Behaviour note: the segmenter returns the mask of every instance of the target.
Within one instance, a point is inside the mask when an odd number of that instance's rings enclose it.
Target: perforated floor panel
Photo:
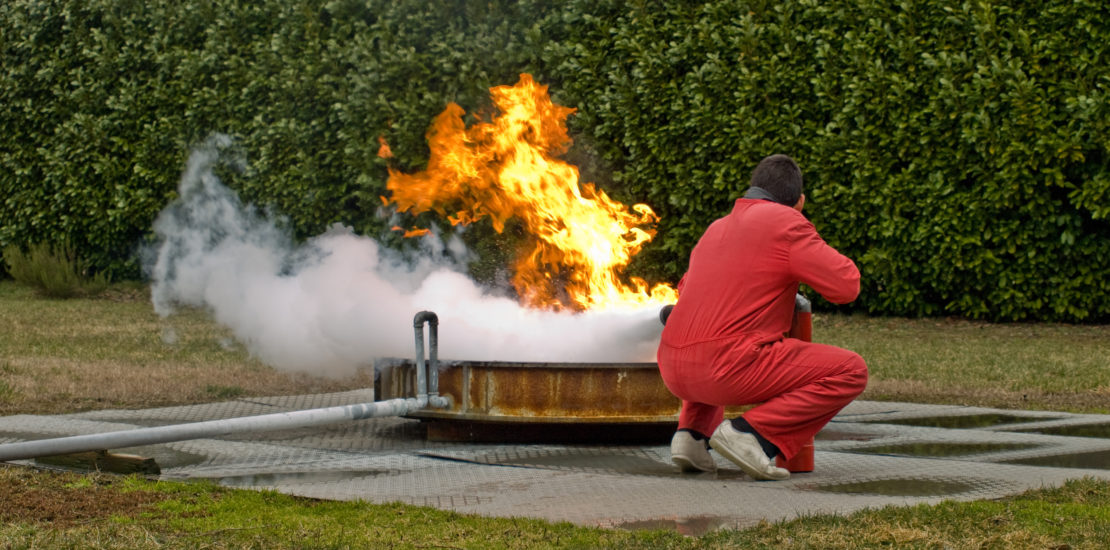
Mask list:
[[[717,454],[718,473],[681,474],[671,465],[668,445],[615,446],[536,444],[480,444],[428,442],[420,421],[400,418],[372,419],[319,428],[234,436],[111,450],[155,458],[165,479],[213,479],[230,487],[267,488],[311,498],[408,503],[488,516],[523,516],[595,526],[633,528],[673,528],[693,536],[718,528],[737,528],[818,513],[845,513],[867,507],[1001,497],[1083,476],[1110,477],[1110,428],[1110,416],[859,401],[846,408],[816,439],[815,472],[798,474],[782,482],[755,482]],[[131,411],[111,410],[59,416],[0,416],[0,443],[357,403],[373,400],[370,391],[249,399],[220,403]]]

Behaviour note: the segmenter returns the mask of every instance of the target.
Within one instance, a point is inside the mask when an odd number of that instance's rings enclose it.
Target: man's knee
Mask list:
[[[868,369],[866,363],[860,355],[854,352],[849,351],[848,356],[843,365],[844,380],[854,391],[857,396],[864,391],[868,380]]]

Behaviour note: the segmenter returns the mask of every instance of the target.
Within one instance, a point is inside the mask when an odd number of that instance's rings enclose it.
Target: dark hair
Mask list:
[[[764,158],[753,171],[750,182],[752,187],[759,187],[772,195],[777,202],[790,206],[794,206],[800,198],[803,192],[803,179],[799,165],[790,157],[782,154],[776,154]]]

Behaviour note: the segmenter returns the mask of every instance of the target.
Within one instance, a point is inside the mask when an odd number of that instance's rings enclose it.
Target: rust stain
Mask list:
[[[676,421],[681,401],[672,395],[664,384],[654,363],[613,364],[583,364],[460,362],[440,369],[439,394],[452,397],[452,407],[448,410],[427,409],[410,413],[410,417],[500,422],[565,422],[569,423],[596,422],[657,422]],[[413,365],[407,364],[393,369],[393,373],[381,377],[391,383],[382,385],[381,399],[410,396],[415,385]],[[729,407],[727,414],[738,414],[745,409]]]
[[[452,397],[452,409],[438,412],[437,417],[457,414],[477,419],[483,415],[502,419],[508,417],[531,418],[604,419],[627,418],[631,421],[648,418],[653,421],[677,415],[680,402],[664,386],[654,363],[612,365],[608,364],[537,364],[460,362],[441,369],[439,373],[439,394]],[[383,373],[380,399],[410,396],[415,385],[413,365],[407,364],[395,367],[388,373]]]

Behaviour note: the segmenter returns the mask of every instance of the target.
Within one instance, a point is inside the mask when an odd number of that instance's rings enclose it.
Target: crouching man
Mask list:
[[[716,465],[709,453],[709,446],[759,481],[788,479],[789,471],[775,466],[773,458],[780,453],[788,460],[840,411],[866,388],[867,368],[860,355],[847,350],[785,337],[790,330],[799,283],[805,283],[833,303],[848,303],[859,294],[859,271],[852,261],[828,245],[801,212],[805,202],[800,167],[787,155],[773,155],[762,160],[753,172],[748,192],[736,202],[730,214],[711,223],[692,251],[688,270],[679,284],[679,298],[666,321],[657,355],[661,375],[668,389],[682,401],[678,427],[671,446],[672,460],[684,471],[713,471]],[[738,418],[724,420],[724,407],[757,404]]]

